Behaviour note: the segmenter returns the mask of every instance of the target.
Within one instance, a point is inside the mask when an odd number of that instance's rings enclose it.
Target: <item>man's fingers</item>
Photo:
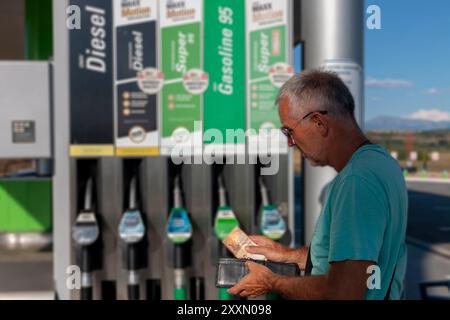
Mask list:
[[[245,289],[241,291],[239,295],[242,297],[245,297],[254,298],[262,296],[265,293],[262,293],[258,291],[246,289]]]
[[[239,295],[242,297],[248,297],[252,295],[254,295],[254,290],[252,290],[246,286],[244,285],[243,287],[242,285],[237,288],[235,288],[236,286],[228,290],[228,293],[234,295]]]
[[[268,238],[264,236],[258,235],[250,235],[249,238],[258,245],[263,245],[261,246],[267,245],[267,242]]]
[[[242,290],[243,290],[239,284],[239,283],[227,290],[228,293],[232,295],[239,295]]]
[[[242,293],[242,291],[244,291],[246,287],[246,282],[245,284],[244,278],[234,286],[227,291],[229,294],[234,295],[241,295]]]
[[[259,296],[265,292],[260,290],[260,285],[258,285],[255,279],[255,275],[258,271],[258,268],[267,268],[259,264],[251,261],[247,261],[245,266],[249,269],[249,273],[240,280],[234,287],[230,288],[227,292],[232,295],[239,295],[242,297],[254,297]]]
[[[266,247],[256,246],[246,246],[245,249],[248,253],[256,254],[260,254],[265,255],[271,251],[272,250]]]
[[[255,272],[260,272],[258,273],[265,272],[269,271],[268,272],[272,273],[272,271],[270,269],[263,265],[255,262],[249,261],[248,262],[247,260],[246,265],[250,272],[249,271],[249,275]],[[247,280],[244,276],[243,281],[244,279]],[[246,278],[248,276],[247,274]]]
[[[243,290],[240,294],[241,297],[249,297],[253,296],[250,294],[252,293],[247,290]]]
[[[228,293],[234,295],[240,294],[242,290],[244,290],[248,281],[249,275],[248,273],[247,275],[242,278],[236,285],[229,289],[228,288]]]

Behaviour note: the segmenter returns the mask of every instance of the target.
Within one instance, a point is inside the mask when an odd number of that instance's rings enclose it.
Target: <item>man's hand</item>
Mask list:
[[[277,277],[271,270],[264,266],[254,262],[249,261],[245,263],[250,272],[246,276],[242,278],[240,282],[233,287],[228,290],[228,293],[234,295],[239,295],[243,297],[257,297],[262,295],[270,291],[272,291],[274,283]]]
[[[247,252],[255,254],[261,254],[265,256],[268,260],[276,262],[289,263],[298,263],[300,268],[303,269],[306,262],[307,252],[307,248],[295,249],[286,247],[264,236],[257,235],[253,235],[248,237],[259,246],[247,246],[246,249]]]
[[[269,260],[276,262],[287,262],[290,256],[292,249],[286,247],[264,236],[254,235],[248,237],[259,246],[247,246],[246,249],[247,252],[257,254],[261,254],[265,256]]]

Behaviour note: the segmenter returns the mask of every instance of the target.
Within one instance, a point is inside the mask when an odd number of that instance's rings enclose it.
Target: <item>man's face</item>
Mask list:
[[[327,165],[326,160],[326,154],[325,139],[322,132],[317,124],[315,119],[312,119],[313,116],[320,116],[316,114],[313,114],[302,120],[298,119],[293,119],[290,114],[289,107],[289,99],[285,97],[280,100],[279,107],[279,113],[281,122],[284,127],[289,129],[290,135],[287,137],[289,146],[296,146],[301,152],[304,157],[309,160],[312,166],[323,166]]]

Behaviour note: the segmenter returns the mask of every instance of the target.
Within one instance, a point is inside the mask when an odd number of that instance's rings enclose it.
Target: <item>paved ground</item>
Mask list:
[[[409,193],[409,209],[407,234],[408,244],[408,264],[406,278],[406,299],[420,299],[419,283],[423,281],[446,280],[450,280],[450,183],[432,179],[426,180],[416,179],[412,179],[407,182]],[[429,290],[430,294],[446,296],[450,298],[450,289],[443,287]]]
[[[450,259],[444,257],[431,251],[423,249],[414,245],[408,245],[407,251],[408,255],[408,260],[407,271],[405,281],[405,299],[420,299],[419,283],[423,281],[446,280],[450,280]],[[448,288],[442,287],[430,290],[429,294],[444,296],[450,298],[450,292]]]
[[[420,182],[416,181],[408,181],[409,199],[409,210],[407,235],[418,245],[428,245],[430,249],[436,249],[450,258],[450,183],[443,183],[427,181]]]

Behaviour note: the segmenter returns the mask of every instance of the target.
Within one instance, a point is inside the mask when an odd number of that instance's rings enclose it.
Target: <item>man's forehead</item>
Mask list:
[[[279,109],[280,115],[287,115],[288,112],[289,114],[290,108],[290,102],[288,97],[283,97],[278,101],[279,103]]]
[[[291,120],[292,122],[291,115],[289,101],[288,97],[283,97],[278,101],[279,103],[278,105],[279,109],[279,113],[280,119],[283,124],[284,125],[288,125]]]
[[[280,96],[279,102],[278,100],[280,108],[283,107],[288,107],[289,105],[289,98],[286,96],[282,96],[281,98]]]

